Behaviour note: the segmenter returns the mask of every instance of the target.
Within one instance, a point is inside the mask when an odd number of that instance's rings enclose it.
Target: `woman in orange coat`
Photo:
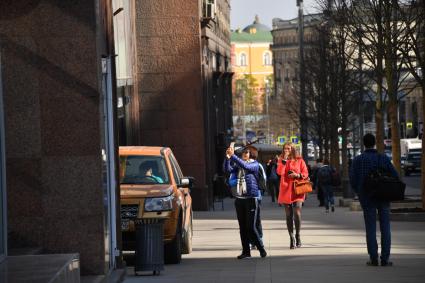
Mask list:
[[[303,179],[308,177],[308,170],[305,162],[296,152],[295,146],[292,143],[288,142],[283,145],[283,151],[278,160],[277,172],[281,177],[279,192],[278,203],[284,205],[288,232],[290,236],[290,249],[294,249],[295,247],[301,247],[300,233],[301,221],[301,212],[302,204],[305,199],[305,194],[299,195],[295,194],[293,187],[293,183],[295,179]],[[294,222],[296,233],[294,238]]]

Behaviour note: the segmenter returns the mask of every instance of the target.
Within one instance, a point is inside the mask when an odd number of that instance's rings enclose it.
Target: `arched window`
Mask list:
[[[245,53],[241,53],[240,58],[240,66],[247,66],[247,57]]]
[[[271,65],[271,54],[269,52],[265,52],[267,53],[264,53],[263,58],[263,64],[267,66]]]

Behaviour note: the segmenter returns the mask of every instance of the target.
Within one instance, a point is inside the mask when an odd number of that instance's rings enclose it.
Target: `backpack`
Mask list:
[[[258,186],[262,193],[264,193],[266,191],[267,187],[267,180],[265,171],[262,165],[259,162],[258,178],[256,178],[258,185]]]
[[[390,172],[385,167],[384,162],[386,157],[382,155],[378,155],[378,165],[376,169],[371,171],[365,178],[363,184],[365,192],[368,196],[370,198],[381,201],[385,201],[387,202],[404,200],[404,196],[405,192],[406,184],[401,181],[398,177],[392,176]]]
[[[229,187],[235,187],[237,184],[237,175],[235,173],[231,173],[228,179],[228,183]]]
[[[318,181],[320,185],[331,185],[332,183],[332,174],[330,166],[324,166],[320,168],[319,168],[317,173]]]

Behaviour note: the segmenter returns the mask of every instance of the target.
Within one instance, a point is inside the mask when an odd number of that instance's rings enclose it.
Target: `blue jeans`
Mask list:
[[[329,205],[334,206],[334,201],[333,186],[329,185],[323,185],[324,202],[326,209],[329,209]]]
[[[368,201],[366,205],[362,207],[363,209],[366,231],[367,250],[371,260],[376,261],[378,260],[378,246],[376,236],[376,216],[378,212],[381,235],[381,261],[388,262],[390,256],[391,242],[390,214],[390,204],[387,202],[380,202]]]

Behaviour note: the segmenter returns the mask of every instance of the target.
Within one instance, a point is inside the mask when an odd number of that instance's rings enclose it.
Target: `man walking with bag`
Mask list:
[[[331,206],[331,211],[334,212],[335,210],[335,205],[334,194],[333,190],[334,190],[332,179],[335,168],[331,167],[328,159],[325,159],[322,167],[319,168],[317,174],[317,178],[316,182],[322,189],[325,208],[326,213],[329,213],[329,209]]]
[[[379,169],[389,173],[393,176],[398,178],[398,174],[388,157],[383,154],[379,154],[375,148],[376,141],[374,135],[370,134],[366,134],[363,138],[363,142],[366,149],[363,153],[355,158],[350,169],[350,183],[352,188],[358,196],[363,210],[366,232],[366,236],[367,248],[370,259],[366,264],[370,266],[378,266],[378,246],[376,238],[376,216],[378,211],[381,235],[381,253],[380,260],[381,266],[391,266],[392,262],[389,261],[391,245],[390,212],[390,202],[371,198],[365,190],[365,179],[373,172]]]

